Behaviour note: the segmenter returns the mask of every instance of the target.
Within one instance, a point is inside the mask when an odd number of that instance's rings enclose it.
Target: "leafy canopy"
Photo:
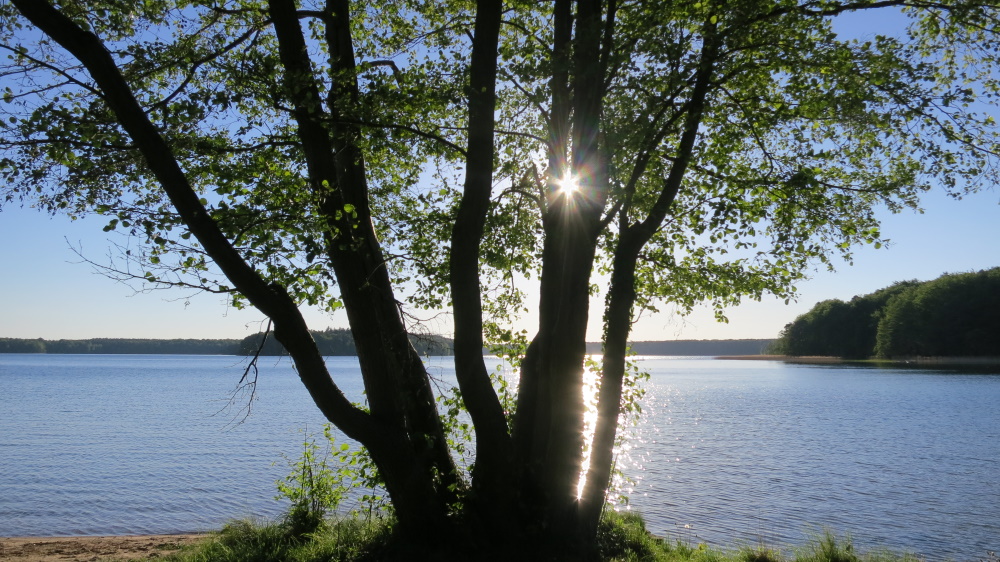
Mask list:
[[[911,22],[906,36],[842,40],[832,29],[838,4],[746,1],[721,5],[703,2],[672,6],[638,1],[619,4],[601,125],[611,188],[602,246],[611,250],[624,230],[640,226],[654,208],[674,164],[710,19],[718,35],[713,74],[690,167],[668,214],[644,250],[637,273],[639,307],[652,308],[664,300],[688,309],[705,299],[721,307],[769,292],[788,298],[810,262],[824,262],[860,243],[883,243],[874,210],[916,208],[920,192],[939,184],[957,194],[995,181],[996,129],[987,108],[997,96],[994,7],[967,3],[903,9]],[[236,2],[63,2],[59,8],[102,38],[147,113],[158,126],[215,219],[253,267],[270,280],[286,285],[300,303],[337,309],[336,290],[319,244],[323,231],[316,193],[306,188],[305,163],[284,93],[275,39],[264,4]],[[447,248],[466,141],[464,104],[472,13],[464,2],[394,2],[376,7],[356,7],[352,17],[360,90],[348,103],[359,128],[377,226],[408,305],[438,310],[448,304]],[[146,244],[130,247],[118,269],[150,282],[187,284],[241,298],[209,265],[85,71],[51,40],[28,28],[7,4],[0,8],[4,52],[2,171],[5,200],[27,199],[51,211],[108,216],[107,230],[122,231]],[[503,325],[525,308],[522,279],[538,275],[550,106],[548,90],[553,70],[551,14],[544,5],[511,1],[505,14],[499,53],[497,173],[481,258],[487,313]],[[300,15],[314,35],[310,54],[326,96],[337,90],[322,40],[321,12],[306,5]],[[494,337],[510,338],[510,331],[496,327]]]

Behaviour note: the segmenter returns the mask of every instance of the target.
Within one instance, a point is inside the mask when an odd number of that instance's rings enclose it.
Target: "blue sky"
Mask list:
[[[263,315],[251,310],[233,311],[220,296],[177,290],[141,292],[96,273],[75,254],[70,245],[80,248],[88,258],[102,263],[116,238],[101,231],[106,221],[99,218],[73,221],[62,215],[53,217],[7,204],[0,213],[0,329],[0,337],[71,339],[98,337],[160,338],[239,338],[260,330]],[[667,307],[658,315],[641,318],[634,329],[633,340],[774,338],[783,326],[821,301],[832,298],[846,299],[876,290],[899,280],[928,280],[947,272],[964,272],[1000,266],[1000,191],[994,188],[956,201],[936,191],[924,197],[925,213],[883,214],[883,233],[893,243],[878,250],[868,247],[856,250],[853,267],[839,262],[835,274],[820,270],[798,285],[800,298],[789,305],[773,298],[749,303],[729,310],[729,324],[718,324],[706,308],[680,319]],[[840,29],[856,36],[897,27],[898,17],[846,18]],[[312,328],[345,327],[344,316],[332,317],[312,310],[306,314]],[[591,340],[600,336],[599,316],[590,329]],[[447,321],[429,325],[432,331],[448,332]]]

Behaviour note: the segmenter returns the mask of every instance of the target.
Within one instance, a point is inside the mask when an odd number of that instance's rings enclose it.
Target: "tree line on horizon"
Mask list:
[[[0,338],[0,353],[55,354],[175,354],[198,355],[233,355],[238,353],[240,340],[232,339],[145,339],[111,338],[45,340],[41,338],[36,339]]]
[[[349,329],[339,328],[333,329],[329,328],[323,331],[313,331],[312,336],[321,352],[324,356],[356,356],[357,352],[353,335]],[[268,356],[288,355],[283,346],[273,337],[265,337],[265,333],[258,333],[242,339],[239,343],[237,354],[249,356],[257,354]],[[422,355],[442,356],[454,354],[452,340],[443,336],[434,334],[410,334],[411,345]]]
[[[10,338],[0,338],[0,353],[55,354],[172,354],[195,355],[255,355],[260,348],[260,355],[269,356],[287,355],[276,339],[268,337],[261,346],[264,333],[257,333],[241,339],[150,339],[104,338],[72,340],[57,340]],[[632,351],[638,355],[667,356],[696,356],[755,355],[763,353],[776,340],[770,339],[729,339],[725,340],[694,340],[640,341],[631,343]],[[354,356],[357,352],[349,329],[329,329],[313,332],[313,336],[325,356]],[[452,340],[440,335],[413,336],[413,345],[424,355],[448,356],[453,354]],[[600,342],[590,342],[587,347],[588,353],[600,354]]]
[[[852,359],[927,356],[966,357],[1000,356],[1000,267],[977,272],[948,274],[924,283],[915,280],[899,282],[869,294],[856,296],[847,302],[836,299],[822,301],[787,325],[771,348],[772,353],[793,356],[833,356]]]
[[[288,355],[274,337],[268,337],[262,332],[239,339],[150,339],[102,338],[71,340],[63,339],[59,340],[0,338],[0,353],[73,354],[175,354],[198,355],[239,355],[248,356],[258,354],[266,356]],[[339,328],[328,328],[322,331],[311,331],[312,336],[324,356],[352,356],[357,355],[353,337],[349,329]],[[413,346],[423,355],[452,355],[451,340],[440,335],[413,335]]]
[[[762,355],[773,343],[775,339],[720,339],[714,340],[705,340],[634,341],[629,343],[629,348],[632,353],[639,356],[722,356],[745,355]],[[587,353],[601,354],[601,346],[599,342],[588,342],[587,347]]]

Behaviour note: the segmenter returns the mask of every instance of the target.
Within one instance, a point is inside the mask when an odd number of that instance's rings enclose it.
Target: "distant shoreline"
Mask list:
[[[745,360],[778,361],[801,364],[849,364],[853,363],[874,364],[910,365],[1000,365],[1000,357],[917,357],[886,359],[849,359],[827,356],[795,356],[773,355],[728,355],[715,357],[720,360]]]
[[[64,339],[56,340],[13,338],[0,338],[0,353],[15,353],[63,355],[69,354],[136,355],[142,354],[171,355],[216,355],[247,356],[259,352],[265,356],[279,356],[284,354],[284,349],[270,337],[261,348],[262,334],[255,334],[241,340],[231,339],[200,340],[196,339],[181,339],[96,338],[73,340]],[[724,340],[688,340],[634,341],[629,344],[634,354],[649,356],[753,356],[764,352],[774,339],[728,339]],[[313,333],[323,356],[356,356],[356,351],[352,336],[348,330],[339,329]],[[422,355],[452,355],[452,340],[438,335],[419,335],[411,338],[413,344]],[[603,345],[599,342],[587,342],[587,353],[599,354]]]
[[[1000,365],[1000,357],[948,357],[944,356],[924,357],[905,357],[890,359],[847,359],[831,356],[793,356],[765,354],[773,339],[729,339],[725,340],[684,340],[638,341],[630,343],[631,350],[638,356],[667,357],[698,357],[733,360],[776,361],[801,364],[859,364],[911,366],[947,366]],[[248,346],[245,340],[102,338],[71,340],[59,340],[0,338],[0,354],[63,355],[183,355],[244,357],[252,354],[248,349],[259,350],[257,345]],[[450,339],[439,336],[424,336],[415,343],[423,355],[452,355]],[[320,346],[324,356],[356,356],[352,341]],[[331,334],[350,339],[349,330],[315,333],[320,342]],[[284,350],[278,346],[262,350],[264,356],[281,356]],[[600,354],[601,342],[587,342],[587,353]]]

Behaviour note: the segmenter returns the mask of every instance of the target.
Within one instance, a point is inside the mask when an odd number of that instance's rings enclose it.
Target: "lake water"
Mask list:
[[[775,362],[648,357],[641,364],[652,374],[644,404],[645,413],[618,465],[634,480],[630,506],[644,514],[651,531],[693,543],[797,545],[825,529],[850,534],[859,548],[886,547],[914,552],[930,560],[977,560],[1000,548],[1000,374],[786,364]],[[244,420],[245,395],[228,404],[243,368],[239,357],[0,355],[0,536],[160,533],[210,530],[237,516],[274,517],[282,512],[273,483],[289,471],[283,456],[297,458],[305,432],[320,433],[323,422],[287,360],[264,359],[251,414]],[[349,397],[360,399],[360,379],[355,358],[330,358],[330,369]],[[446,381],[451,374],[448,358],[432,359],[432,371]]]

